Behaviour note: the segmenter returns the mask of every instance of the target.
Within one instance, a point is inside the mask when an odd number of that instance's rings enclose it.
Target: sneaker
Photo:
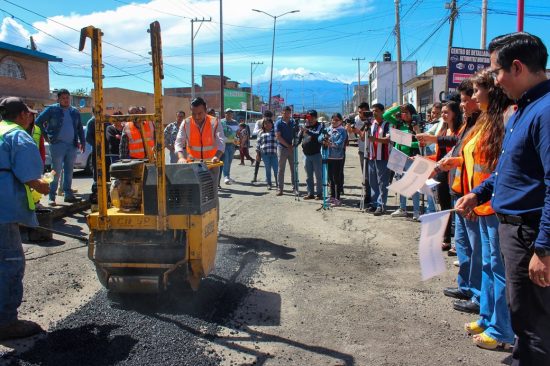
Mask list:
[[[52,207],[56,206],[56,202],[54,198],[53,200],[51,199],[49,200],[48,201],[48,206]]]
[[[233,178],[229,177],[228,180],[229,178],[230,183],[236,183],[236,182]]]
[[[44,331],[40,325],[36,323],[31,321],[21,320],[17,320],[7,325],[0,327],[0,340],[5,340],[29,337],[35,335]]]
[[[306,196],[302,198],[305,200],[310,200],[315,199],[315,196],[311,194],[310,195],[306,195]]]
[[[377,209],[373,206],[368,206],[365,211],[369,213],[374,213],[376,210]]]
[[[413,213],[413,217],[412,220],[416,222],[420,222],[420,219],[419,218],[420,214],[418,213]]]
[[[341,206],[341,201],[337,199],[333,199],[332,204],[331,202],[331,206],[336,207]]]
[[[460,264],[458,260],[455,260],[453,263],[453,264],[455,267],[459,267]]]
[[[225,178],[224,180],[224,184],[229,185],[231,184],[231,180],[229,178]]]
[[[377,207],[375,211],[373,213],[374,216],[380,216],[384,214],[385,212],[384,207],[383,209],[380,205],[379,207]]]
[[[408,217],[408,215],[407,211],[400,208],[399,208],[391,214],[391,217]]]
[[[82,200],[74,196],[67,196],[64,198],[64,202],[71,203],[76,203],[81,201]]]
[[[277,191],[276,196],[282,196],[283,194],[283,192],[281,191]]]
[[[272,186],[273,185],[269,184],[268,183],[267,190],[272,190]]]

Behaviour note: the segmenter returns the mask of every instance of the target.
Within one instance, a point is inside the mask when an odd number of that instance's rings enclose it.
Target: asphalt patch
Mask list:
[[[229,323],[232,315],[252,289],[248,287],[266,252],[273,257],[288,257],[287,249],[267,241],[247,238],[243,239],[227,236],[220,236],[215,272],[202,281],[200,289],[196,293],[189,290],[173,291],[159,295],[122,296],[110,294],[103,290],[77,311],[55,325],[47,335],[36,341],[33,347],[19,354],[10,354],[0,357],[0,364],[57,366],[70,365],[96,366],[113,365],[218,365],[222,360],[222,356],[217,355],[208,347],[208,343],[215,340],[219,327]]]

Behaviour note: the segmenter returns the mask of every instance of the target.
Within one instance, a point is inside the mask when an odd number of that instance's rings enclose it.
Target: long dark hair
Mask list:
[[[501,88],[494,85],[494,80],[490,72],[486,69],[479,72],[472,77],[473,84],[488,90],[488,106],[486,112],[482,112],[475,124],[466,136],[465,141],[469,141],[479,133],[480,137],[476,147],[488,167],[491,171],[495,169],[501,152],[503,138],[505,133],[504,124],[504,114],[507,108],[514,103],[506,96]]]
[[[448,108],[453,114],[454,115],[453,119],[448,127],[449,128],[451,129],[452,133],[457,134],[461,126],[463,121],[462,114],[460,108],[460,104],[454,101],[450,101],[446,103],[442,106]],[[440,133],[445,135],[445,129],[441,129]]]

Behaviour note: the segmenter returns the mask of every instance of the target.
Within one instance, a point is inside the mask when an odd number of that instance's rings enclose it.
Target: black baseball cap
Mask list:
[[[313,109],[307,111],[307,115],[309,115],[313,117],[317,117],[318,115],[317,111]]]
[[[11,115],[18,114],[24,111],[36,114],[38,112],[28,107],[21,98],[17,97],[6,97],[0,101],[0,114],[5,115]]]

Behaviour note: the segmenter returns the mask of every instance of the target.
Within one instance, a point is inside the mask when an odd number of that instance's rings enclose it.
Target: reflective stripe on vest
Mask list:
[[[124,130],[128,138],[129,155],[131,158],[142,159],[148,157],[144,149],[144,145],[140,131],[133,122],[127,122],[125,125]],[[152,151],[154,147],[153,129],[151,127],[151,122],[147,121],[142,125],[143,129],[144,137],[146,141],[148,148]]]
[[[35,125],[33,128],[33,132],[32,137],[35,143],[38,147],[40,146],[41,132],[41,131],[40,127]]]
[[[194,159],[211,159],[216,156],[217,146],[215,138],[215,134],[218,128],[218,120],[209,115],[206,115],[205,121],[202,127],[202,133],[192,116],[185,121],[185,129],[187,142],[186,143],[186,148],[188,155]]]
[[[0,121],[0,140],[3,140],[4,135],[12,131],[17,129],[26,132],[22,127],[15,123],[7,121],[3,120],[5,121]],[[31,211],[35,211],[35,205],[33,197],[29,187],[25,184],[24,185],[26,192],[28,207]]]

